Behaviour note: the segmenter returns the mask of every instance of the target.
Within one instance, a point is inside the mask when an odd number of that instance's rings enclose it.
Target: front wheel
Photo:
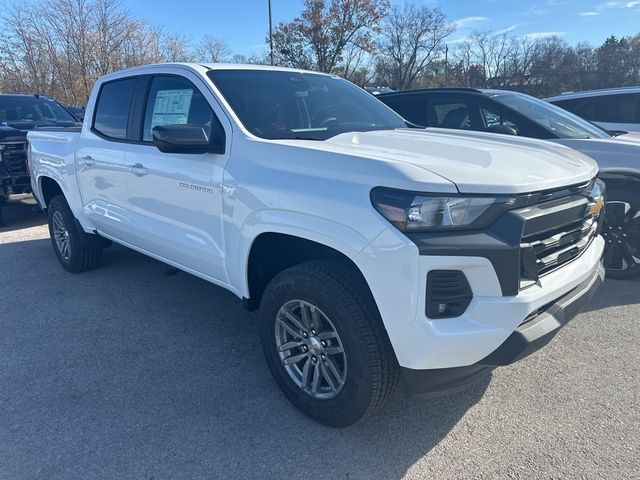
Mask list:
[[[605,215],[602,234],[605,240],[604,263],[608,278],[625,279],[640,277],[640,193],[628,188],[622,188],[613,188],[608,191]]]
[[[301,411],[318,422],[335,427],[344,427],[365,419],[386,401],[397,382],[398,366],[380,316],[364,281],[350,266],[331,261],[312,261],[289,269],[276,276],[267,287],[261,303],[261,339],[266,361],[277,383],[288,399]]]

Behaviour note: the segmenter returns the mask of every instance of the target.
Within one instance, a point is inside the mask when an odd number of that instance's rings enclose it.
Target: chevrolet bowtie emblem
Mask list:
[[[598,217],[601,213],[604,207],[604,201],[602,197],[598,197],[600,198],[593,199],[593,200],[588,206],[588,213],[593,216]]]

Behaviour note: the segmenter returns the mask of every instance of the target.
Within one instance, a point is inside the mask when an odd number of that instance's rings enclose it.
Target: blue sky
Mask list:
[[[640,0],[408,0],[413,3],[440,7],[449,18],[457,24],[458,29],[451,38],[453,42],[465,38],[472,30],[507,30],[518,36],[528,35],[539,36],[558,34],[572,44],[585,40],[598,45],[611,34],[622,36],[640,33]],[[123,4],[134,14],[167,31],[181,33],[193,41],[208,33],[226,41],[234,52],[248,54],[252,52],[261,53],[265,51],[264,38],[268,29],[267,0],[123,0]],[[303,0],[272,0],[274,24],[294,18],[302,8]],[[17,0],[0,0],[0,6],[5,6]],[[405,0],[390,0],[395,4],[402,4]]]
[[[640,1],[634,0],[613,1],[583,0],[414,0],[414,2],[440,7],[450,19],[458,25],[458,31],[452,36],[452,40],[462,39],[473,30],[496,30],[509,29],[515,35],[529,35],[540,36],[558,34],[571,43],[585,40],[598,44],[611,34],[619,36],[640,33]],[[178,1],[138,0],[124,0],[133,13],[166,30],[179,32],[194,40],[207,33],[225,40],[236,53],[264,52],[264,37],[268,29],[267,16],[267,0],[182,0]],[[302,7],[302,0],[272,0],[274,23],[290,20],[298,14]],[[393,3],[402,4],[403,0],[392,0]]]

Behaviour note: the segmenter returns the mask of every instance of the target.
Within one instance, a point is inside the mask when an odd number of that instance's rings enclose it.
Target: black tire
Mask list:
[[[640,277],[640,193],[629,186],[615,187],[608,188],[607,195],[606,211],[602,231],[605,241],[604,261],[607,277],[617,279],[628,279]]]
[[[102,247],[96,235],[87,234],[77,225],[76,220],[64,196],[60,195],[51,199],[47,209],[49,230],[53,248],[62,266],[71,273],[78,273],[93,269],[99,266],[102,260]],[[64,254],[56,239],[56,231],[54,225],[55,220],[61,221],[66,229],[66,235],[65,237],[68,242],[68,249]]]
[[[351,266],[335,261],[323,260],[305,263],[291,268],[277,275],[267,286],[261,301],[261,340],[266,361],[277,383],[288,399],[306,415],[323,424],[334,427],[345,427],[365,419],[386,402],[397,383],[399,375],[399,367],[377,308],[367,286],[359,274]],[[295,300],[302,300],[318,308],[330,321],[344,350],[346,365],[344,382],[339,392],[332,398],[318,399],[297,384],[286,370],[276,344],[277,336],[276,329],[278,314],[285,305],[291,304]],[[326,377],[319,381],[329,384]]]

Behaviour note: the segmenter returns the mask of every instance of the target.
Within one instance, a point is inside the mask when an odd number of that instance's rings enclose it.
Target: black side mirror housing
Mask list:
[[[203,128],[199,126],[187,124],[174,124],[170,125],[155,126],[152,130],[153,143],[162,153],[171,153],[194,154],[212,153],[223,154],[225,151],[225,138],[224,133],[221,129],[221,135],[214,136],[210,139]]]

